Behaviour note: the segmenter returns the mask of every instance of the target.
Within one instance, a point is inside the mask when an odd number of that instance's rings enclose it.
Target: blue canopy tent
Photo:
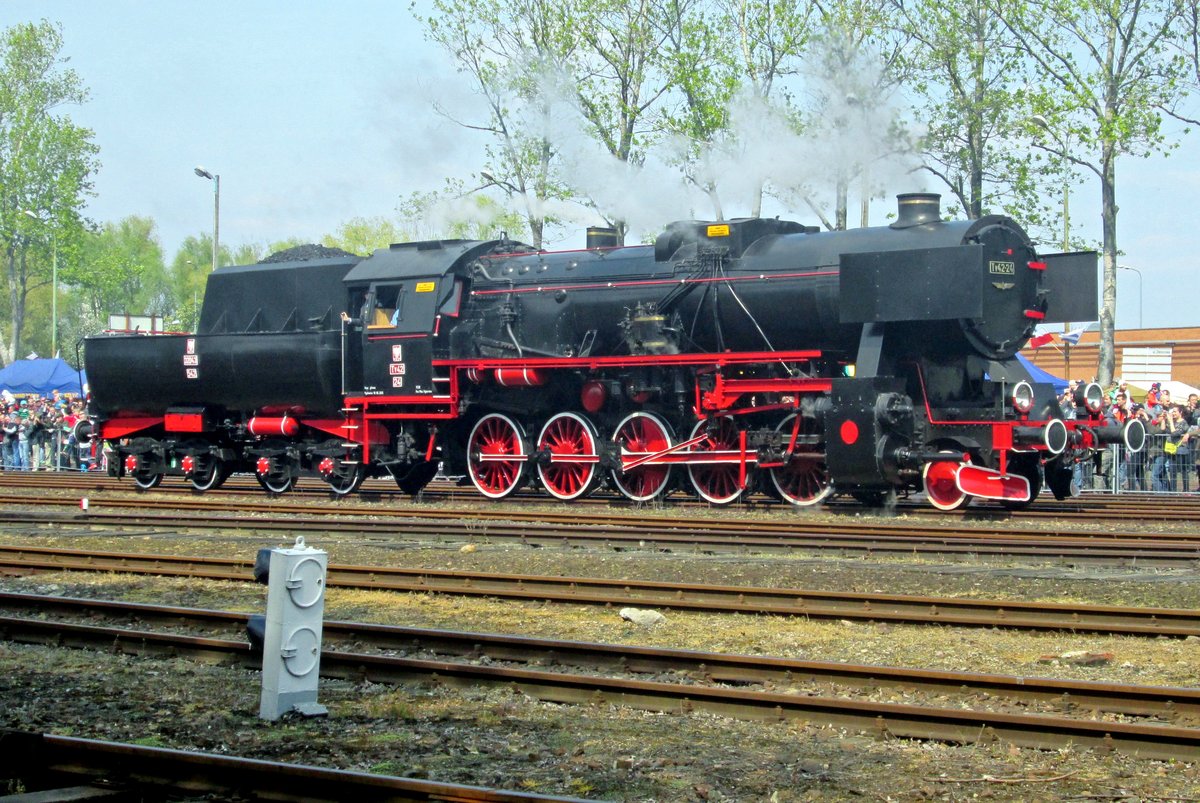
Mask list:
[[[1056,394],[1060,394],[1066,390],[1069,383],[1067,379],[1060,378],[1040,368],[1034,364],[1022,354],[1018,353],[1016,356],[1017,360],[1024,366],[1029,373],[1032,381],[1040,383],[1047,383],[1053,385]]]
[[[64,394],[82,395],[86,378],[82,371],[78,371],[60,358],[43,358],[45,359],[17,360],[0,370],[0,390],[6,390],[17,396],[33,394],[49,397],[54,389]]]

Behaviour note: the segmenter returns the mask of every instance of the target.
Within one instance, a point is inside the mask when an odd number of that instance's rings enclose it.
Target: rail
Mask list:
[[[321,675],[378,682],[435,681],[448,686],[503,686],[538,699],[559,703],[618,705],[636,709],[685,714],[695,711],[746,719],[813,722],[889,737],[925,739],[958,743],[1004,742],[1036,749],[1061,749],[1069,745],[1086,749],[1113,750],[1145,758],[1192,761],[1200,750],[1200,729],[1166,724],[1154,717],[1151,722],[1128,722],[1037,713],[1019,713],[881,701],[833,695],[812,695],[691,683],[668,682],[417,658],[322,650]],[[11,617],[0,620],[8,640],[61,647],[115,650],[130,656],[160,655],[236,662],[251,669],[259,659],[242,641]],[[350,794],[341,799],[364,799]]]
[[[202,800],[206,795],[224,799],[332,801],[486,801],[490,803],[584,803],[583,799],[520,792],[237,757],[220,754],[161,748],[56,735],[0,730],[0,779],[19,782],[22,788],[38,790],[17,797],[22,800],[167,799],[165,792]]]

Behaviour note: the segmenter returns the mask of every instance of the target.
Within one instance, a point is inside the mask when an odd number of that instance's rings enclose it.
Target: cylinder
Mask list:
[[[581,403],[585,410],[592,414],[598,413],[604,406],[608,398],[608,392],[603,382],[597,380],[593,380],[584,384],[581,390]]]
[[[544,385],[547,379],[546,371],[535,368],[500,368],[495,370],[495,377],[498,384],[505,387],[531,387]]]
[[[248,426],[248,430],[252,435],[260,437],[267,436],[282,436],[293,437],[299,433],[299,421],[286,415],[281,417],[267,417],[257,416],[251,419]]]

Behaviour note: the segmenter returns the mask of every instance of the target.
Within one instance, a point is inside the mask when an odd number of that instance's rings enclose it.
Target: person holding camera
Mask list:
[[[1169,404],[1169,395],[1166,390],[1161,392],[1167,395],[1166,404],[1158,417],[1151,420],[1148,428],[1153,436],[1150,445],[1153,450],[1151,458],[1151,469],[1152,489],[1157,492],[1174,492],[1178,465],[1176,458],[1181,444],[1187,436],[1187,425],[1179,408]]]
[[[1173,405],[1168,414],[1170,434],[1164,447],[1168,454],[1169,487],[1171,491],[1181,490],[1185,493],[1189,491],[1189,485],[1191,445],[1191,430],[1185,408],[1179,405]],[[1178,482],[1182,477],[1182,483]]]
[[[45,418],[47,410],[45,400],[39,396],[34,398],[30,406],[29,425],[30,463],[28,469],[35,471],[44,469],[46,460],[46,452],[48,440],[48,432],[45,425]]]

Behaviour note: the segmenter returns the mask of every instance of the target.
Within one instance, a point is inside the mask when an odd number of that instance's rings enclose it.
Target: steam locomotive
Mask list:
[[[417,494],[439,470],[464,475],[485,498],[502,499],[532,483],[556,500],[576,500],[604,484],[633,502],[649,502],[679,488],[719,506],[758,490],[797,506],[816,505],[834,492],[877,505],[900,493],[923,492],[935,507],[951,511],[980,496],[1013,508],[1030,504],[1044,484],[1060,499],[1071,493],[1071,464],[1102,445],[1118,441],[1137,452],[1146,438],[1140,422],[1106,427],[1096,384],[1079,391],[1076,416],[1065,421],[1052,387],[1033,382],[1014,356],[1039,323],[1091,320],[1097,314],[1095,253],[1038,255],[1026,233],[1006,216],[944,222],[937,194],[901,194],[896,220],[886,226],[831,233],[777,218],[672,223],[653,245],[616,247],[593,229],[586,250],[544,253],[508,240],[401,242],[363,258],[347,255],[222,268],[212,272],[195,334],[95,336],[84,343],[97,437],[108,445],[110,472],[149,490],[167,475],[183,476],[197,491],[212,490],[234,472],[253,473],[267,493],[284,494],[302,477],[320,478],[336,496],[354,493],[366,477],[391,476],[403,491]]]

